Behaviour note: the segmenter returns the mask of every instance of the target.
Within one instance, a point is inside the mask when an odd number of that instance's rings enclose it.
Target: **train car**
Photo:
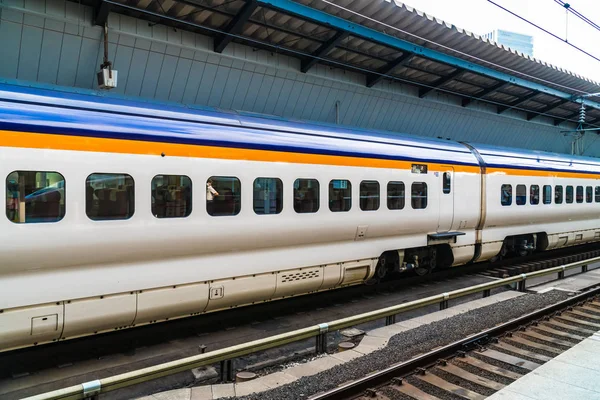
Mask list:
[[[586,195],[598,175],[600,164],[590,159],[526,152],[272,118],[243,113],[228,113],[49,90],[0,85],[0,175],[5,177],[6,218],[0,218],[0,347],[1,351],[131,327],[356,284],[408,269],[424,275],[434,268],[456,266],[517,253],[548,249],[599,239],[600,224],[595,205],[587,201],[568,204],[523,201],[522,186],[538,185],[543,193],[545,185],[583,188]],[[594,202],[600,201],[599,187]]]

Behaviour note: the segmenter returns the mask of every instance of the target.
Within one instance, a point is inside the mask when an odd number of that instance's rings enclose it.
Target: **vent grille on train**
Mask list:
[[[319,277],[320,270],[316,269],[318,270],[312,270],[302,271],[294,273],[288,274],[282,274],[281,281],[283,283],[302,280],[308,279],[315,278]]]

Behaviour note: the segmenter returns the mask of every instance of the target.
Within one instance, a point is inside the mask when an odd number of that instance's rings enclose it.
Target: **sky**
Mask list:
[[[523,21],[492,4],[487,0],[402,0],[406,5],[417,9],[468,31],[481,35],[496,29],[507,30],[534,36],[534,57],[588,78],[600,83],[600,62]],[[564,39],[566,33],[569,42],[600,59],[600,31],[570,13],[567,20],[565,9],[554,0],[493,0],[498,4],[531,21]],[[565,0],[574,9],[595,23],[600,25],[600,0]]]

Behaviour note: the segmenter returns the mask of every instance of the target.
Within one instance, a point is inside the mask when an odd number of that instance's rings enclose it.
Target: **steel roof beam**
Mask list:
[[[233,39],[233,35],[239,34],[242,30],[246,22],[247,22],[258,6],[258,3],[254,0],[248,0],[237,14],[229,23],[224,30],[226,33],[216,37],[214,40],[214,51],[221,54],[226,47]]]
[[[419,90],[419,97],[422,98],[435,89],[440,87],[446,83],[453,80],[460,75],[466,72],[466,71],[458,69],[446,76],[443,76],[437,79],[430,87],[426,87]]]
[[[386,65],[381,68],[375,73],[367,75],[366,86],[370,88],[372,87],[392,71],[396,68],[402,65],[408,64],[412,59],[416,55],[412,53],[406,52],[400,56]]]
[[[349,33],[344,31],[337,31],[331,38],[325,42],[310,56],[301,61],[301,67],[300,69],[302,73],[306,73],[309,69],[317,63],[320,59],[326,55],[346,38],[349,36]]]
[[[540,115],[544,114],[569,102],[571,101],[563,98],[562,100],[546,106],[540,110],[534,111],[536,112],[531,112],[527,113],[527,120],[529,121]]]
[[[540,94],[540,93],[536,91],[532,91],[532,92],[511,102],[504,106],[498,106],[497,111],[498,115],[506,111],[511,108],[515,107],[523,103]]]
[[[95,25],[105,26],[107,21],[110,10],[110,5],[102,0],[95,0],[93,9],[94,21]]]
[[[563,122],[564,122],[573,118],[575,118],[579,116],[579,111],[577,111],[565,116],[554,119],[554,125],[556,126]]]
[[[494,85],[484,89],[484,90],[479,93],[475,95],[475,98],[466,98],[462,100],[462,106],[465,107],[469,104],[474,101],[482,98],[487,95],[497,91],[510,85],[510,84],[505,82],[501,82]]]
[[[353,35],[406,52],[416,53],[420,56],[458,68],[486,76],[496,80],[520,86],[530,90],[577,102],[582,101],[576,99],[573,94],[526,79],[522,78],[482,65],[409,42],[362,25],[327,13],[292,0],[258,0],[261,6],[272,8],[287,14],[293,15],[304,20],[309,20],[321,25],[349,32]],[[591,107],[600,109],[600,102],[585,101]]]

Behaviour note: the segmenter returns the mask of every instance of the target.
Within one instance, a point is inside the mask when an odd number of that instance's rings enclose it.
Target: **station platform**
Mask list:
[[[512,383],[488,398],[488,400],[547,400],[551,399],[570,400],[600,400],[600,331],[593,335]]]

